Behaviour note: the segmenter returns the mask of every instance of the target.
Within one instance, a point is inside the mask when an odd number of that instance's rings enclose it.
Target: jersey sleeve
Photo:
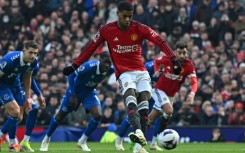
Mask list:
[[[196,74],[195,68],[192,62],[191,61],[188,65],[188,75],[187,73],[188,77],[188,78],[197,77]]]
[[[0,61],[0,71],[4,73],[4,74],[8,72],[12,69],[13,65],[13,63],[11,61],[4,58]]]
[[[41,92],[36,81],[34,77],[32,77],[32,81],[31,86],[32,91],[37,95],[40,95],[41,93]]]
[[[176,55],[175,54],[168,44],[167,41],[158,34],[153,30],[149,27],[145,25],[141,24],[140,28],[140,32],[144,35],[146,39],[152,42],[158,46],[168,57],[172,57]]]
[[[102,26],[98,31],[96,34],[97,35],[94,35],[92,39],[89,43],[81,52],[77,59],[73,62],[74,64],[79,66],[80,65],[89,59],[101,43],[105,40],[103,36],[102,35],[102,30],[100,30],[104,27]]]
[[[158,71],[162,71],[164,67],[165,62],[166,64],[166,59],[163,57],[158,57],[160,58],[156,58],[154,61],[154,72]]]
[[[88,72],[91,68],[93,66],[90,66],[90,62],[88,62],[84,64],[79,67],[75,72],[76,76],[80,76],[86,74],[86,72]]]

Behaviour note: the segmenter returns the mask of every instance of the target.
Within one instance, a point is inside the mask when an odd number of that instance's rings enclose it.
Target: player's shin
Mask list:
[[[30,136],[35,125],[37,117],[38,111],[38,109],[36,108],[32,109],[28,114],[28,116],[26,122],[26,130],[25,135],[22,141],[26,141],[29,142]]]
[[[135,97],[133,96],[129,96],[126,98],[127,112],[129,121],[131,124],[134,132],[135,131],[139,129],[141,129],[140,120],[140,116],[137,110],[137,101]]]
[[[130,124],[128,120],[128,118],[125,118],[121,124],[118,132],[118,136],[121,138],[123,138],[125,134],[130,126]]]
[[[159,119],[160,119],[160,122],[158,130],[158,134],[162,132],[162,131],[166,129],[166,125],[167,126],[170,119],[172,115],[171,115],[164,113],[163,114]]]
[[[148,123],[148,116],[149,106],[148,101],[143,101],[139,103],[137,107],[138,109],[138,111],[140,115],[140,119],[141,129],[144,134],[145,134],[147,129]]]
[[[80,139],[79,140],[80,143],[86,143],[86,142],[88,138],[91,134],[94,130],[95,131],[100,123],[101,119],[101,116],[97,118],[91,118],[89,121],[87,128],[86,128],[84,133]]]

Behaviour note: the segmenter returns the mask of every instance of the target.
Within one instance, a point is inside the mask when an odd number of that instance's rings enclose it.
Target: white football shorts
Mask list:
[[[149,75],[148,71],[129,71],[121,74],[118,80],[120,87],[122,95],[130,88],[132,88],[136,90],[137,92],[148,91],[151,93],[152,88],[151,85],[151,79]]]
[[[152,90],[152,97],[154,100],[155,101],[153,107],[154,108],[161,112],[163,112],[162,107],[163,105],[174,101],[174,97],[168,97],[164,91],[154,88]]]

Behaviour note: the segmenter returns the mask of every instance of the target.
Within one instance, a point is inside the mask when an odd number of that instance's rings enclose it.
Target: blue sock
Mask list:
[[[52,119],[48,129],[47,136],[50,137],[59,125],[56,120],[56,116],[55,115]]]
[[[18,121],[17,117],[15,117],[9,116],[7,120],[3,126],[2,130],[1,128],[2,133],[6,133],[6,129],[8,133],[9,134],[9,138],[11,139],[15,139],[16,133],[18,122]]]
[[[128,118],[125,118],[121,124],[119,129],[118,134],[120,137],[123,137],[127,131],[130,126],[130,124],[128,120]]]
[[[37,117],[38,111],[38,109],[32,109],[28,114],[28,116],[26,122],[26,130],[25,135],[30,136],[35,125]]]
[[[157,118],[154,124],[153,129],[153,136],[157,137],[159,127],[161,119],[159,118],[161,117]]]
[[[89,121],[87,128],[86,128],[84,133],[87,137],[88,136],[97,128],[100,123],[100,121],[97,121],[93,118],[92,117]]]

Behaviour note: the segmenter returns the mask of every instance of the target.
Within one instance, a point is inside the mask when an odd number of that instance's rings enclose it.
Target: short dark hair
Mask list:
[[[100,54],[100,59],[102,60],[103,59],[111,57],[110,56],[109,51],[104,51]]]
[[[134,8],[133,4],[127,1],[122,1],[120,2],[119,2],[117,6],[119,12],[120,11],[125,11],[123,10],[128,11],[133,11],[134,9]]]
[[[38,44],[33,40],[28,40],[24,42],[24,48],[26,49],[31,48],[38,49]]]
[[[175,48],[175,49],[179,49],[177,48],[182,49],[187,48],[187,46],[184,42],[180,41],[176,43]]]

